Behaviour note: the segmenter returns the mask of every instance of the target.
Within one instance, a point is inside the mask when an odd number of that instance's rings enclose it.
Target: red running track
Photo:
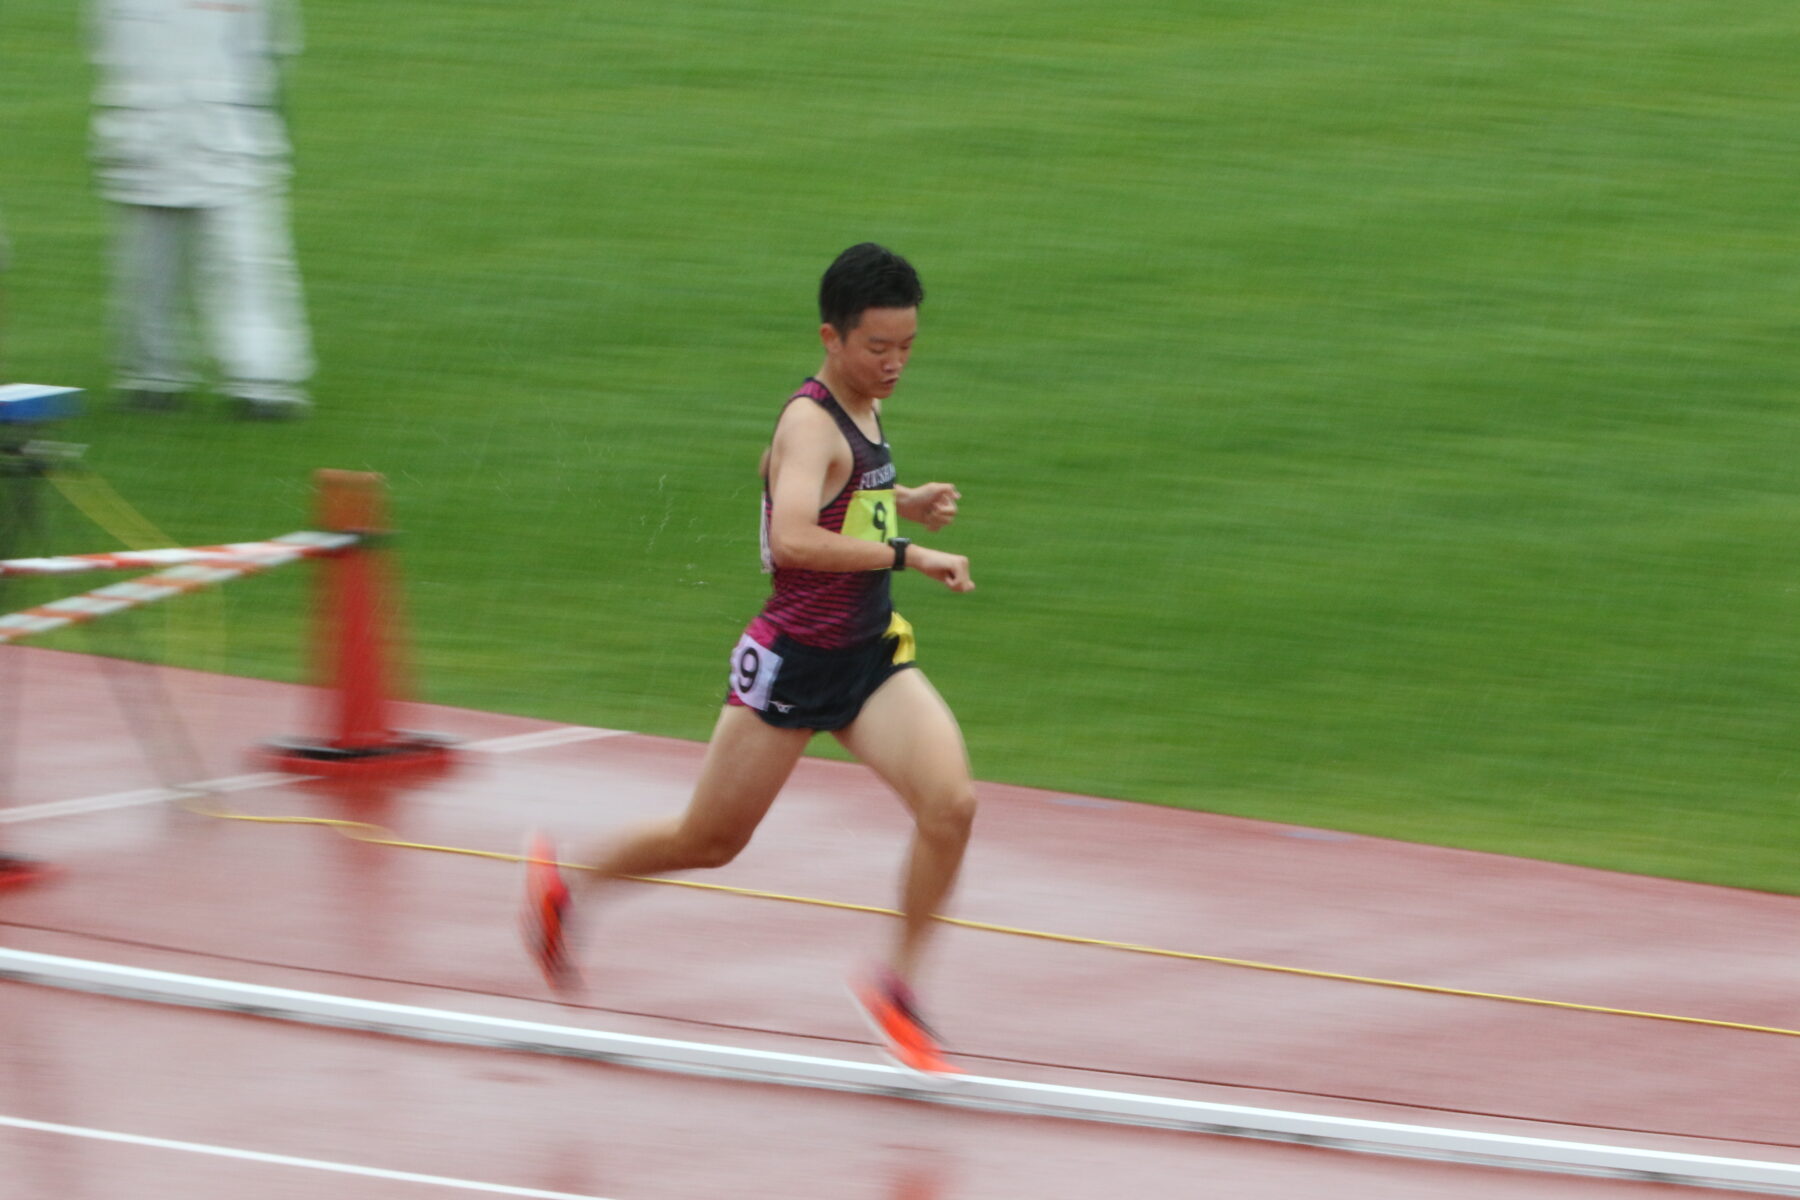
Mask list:
[[[948,1200],[1121,1194],[1267,1196],[1668,1196],[1688,1189],[1389,1159],[1249,1141],[928,1108],[907,1102],[663,1076],[588,1063],[452,1048],[0,983],[0,1197],[450,1196],[466,1188],[328,1169],[349,1167],[617,1200],[720,1195]],[[24,698],[1,847],[57,860],[65,870],[54,882],[0,893],[0,945],[174,971],[614,1030],[861,1059],[872,1054],[840,982],[886,936],[886,917],[675,888],[640,886],[602,915],[586,956],[595,990],[580,1008],[551,1003],[514,941],[516,871],[491,860],[358,844],[318,828],[217,821],[151,798],[156,768],[122,717],[100,663],[80,655],[7,650]],[[1800,1038],[1434,995],[949,928],[928,983],[932,1013],[970,1071],[1232,1103],[1800,1163],[1793,1098]],[[1327,971],[1792,1028],[1800,968],[1790,948],[1800,901],[986,784],[981,819],[955,915],[993,923]],[[518,718],[423,707],[409,723],[487,743],[450,774],[392,785],[285,784],[223,796],[239,812],[375,820],[406,840],[512,852],[532,824],[582,836],[680,806],[701,747],[629,734],[530,747],[496,740],[558,727]],[[707,880],[867,905],[888,905],[907,825],[897,806],[858,767],[809,759],[745,856]],[[244,748],[305,721],[305,689],[132,665],[123,673],[162,687],[201,741],[209,778],[257,770]],[[64,816],[36,805],[124,793],[120,807]],[[215,1156],[197,1146],[303,1158],[314,1166]],[[154,1137],[186,1148],[96,1140],[70,1130]]]

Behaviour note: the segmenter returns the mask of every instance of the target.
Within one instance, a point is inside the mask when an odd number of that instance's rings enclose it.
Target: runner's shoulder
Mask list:
[[[847,452],[848,447],[835,419],[821,404],[802,394],[792,398],[778,419],[774,437],[776,444],[783,447],[804,446],[810,448],[842,444]]]

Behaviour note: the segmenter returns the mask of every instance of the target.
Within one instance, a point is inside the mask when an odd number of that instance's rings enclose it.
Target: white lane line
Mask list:
[[[393,1181],[415,1183],[459,1190],[543,1200],[605,1200],[598,1197],[487,1183],[255,1151],[58,1124],[0,1115],[0,1125],[50,1134],[234,1159],[269,1165],[293,1167]]]
[[[13,824],[166,803],[200,794],[226,794],[268,787],[307,782],[320,777],[311,775],[279,772],[263,772],[202,781],[183,788],[148,788],[0,810],[0,825]],[[629,735],[630,731],[585,727],[562,727],[462,744],[452,748],[490,754],[512,753]]]
[[[426,1040],[577,1057],[660,1071],[895,1097],[983,1110],[1172,1129],[1286,1142],[1343,1150],[1569,1174],[1604,1176],[1800,1197],[1800,1165],[1324,1115],[969,1075],[928,1078],[878,1064],[615,1033],[292,990],[0,948],[0,978],[78,990]]]
[[[313,777],[279,772],[264,772],[225,777],[200,782],[184,788],[150,788],[0,810],[0,824],[11,824],[163,803],[204,794],[225,794],[306,781]]]
[[[489,753],[509,753],[630,735],[630,731],[590,727],[561,727],[551,729],[463,744],[460,749]]]

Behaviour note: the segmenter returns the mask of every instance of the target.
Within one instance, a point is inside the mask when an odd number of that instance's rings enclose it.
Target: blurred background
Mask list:
[[[293,230],[318,364],[310,420],[246,423],[210,401],[167,413],[114,407],[107,333],[109,214],[86,158],[93,73],[80,9],[66,0],[8,0],[1,13],[0,208],[13,246],[0,376],[91,388],[85,416],[60,431],[137,510],[181,545],[265,537],[310,525],[312,468],[379,470],[391,483],[421,699],[696,739],[711,728],[731,646],[768,586],[757,570],[757,461],[783,397],[817,364],[815,281],[844,245],[877,239],[913,259],[928,287],[920,343],[886,420],[904,480],[957,482],[963,515],[936,543],[970,555],[979,591],[965,597],[898,580],[928,670],[962,718],[979,778],[1790,892],[1800,644],[1798,364],[1800,35],[1789,0],[1118,0],[921,0],[893,9],[851,3],[310,0],[282,100],[294,153]],[[145,613],[45,644],[288,680],[304,675],[306,579],[288,572],[227,588],[222,620],[184,625]],[[61,553],[113,548],[78,512],[58,510],[49,533]]]

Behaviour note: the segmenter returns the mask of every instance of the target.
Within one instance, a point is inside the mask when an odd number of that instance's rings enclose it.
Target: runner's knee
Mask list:
[[[715,868],[724,866],[733,861],[749,842],[749,836],[731,832],[688,833],[684,839],[685,858],[695,868]]]
[[[916,821],[920,834],[930,840],[942,842],[963,842],[969,837],[977,806],[976,798],[971,791],[959,788],[945,793],[918,806]]]

